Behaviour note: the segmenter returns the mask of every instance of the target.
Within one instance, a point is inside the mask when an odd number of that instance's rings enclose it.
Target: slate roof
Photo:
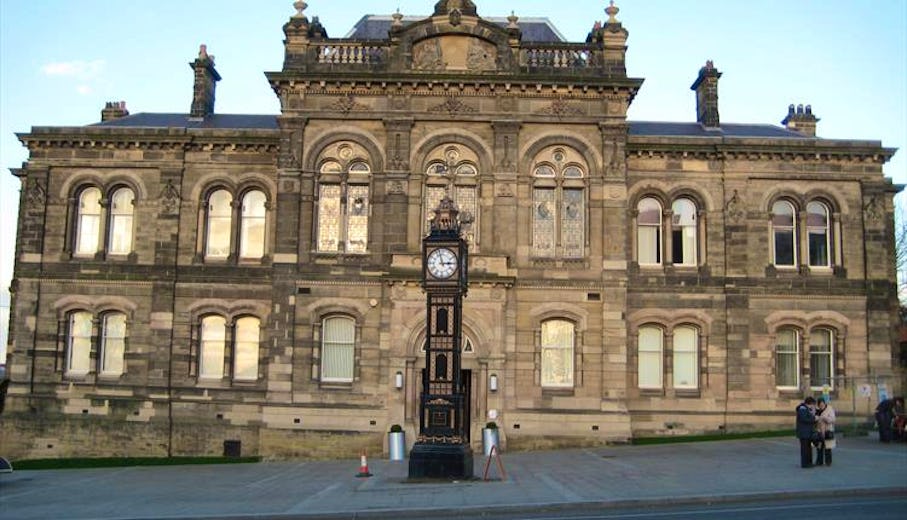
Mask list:
[[[278,130],[277,115],[237,114],[216,114],[203,120],[191,120],[188,114],[164,113],[137,113],[122,118],[88,125],[96,127],[141,128],[193,128],[226,129],[249,129]],[[804,139],[803,135],[779,126],[763,124],[723,124],[717,129],[708,129],[697,123],[679,122],[629,121],[629,134],[635,136],[694,137],[748,137],[765,138]]]
[[[522,32],[522,40],[526,42],[540,42],[553,43],[566,41],[562,34],[553,25],[548,18],[538,17],[521,17],[517,23]],[[344,38],[349,39],[386,40],[393,20],[390,15],[365,15],[347,34]],[[505,17],[488,17],[482,19],[506,28],[509,23]],[[405,26],[425,19],[425,16],[404,16],[402,22]]]

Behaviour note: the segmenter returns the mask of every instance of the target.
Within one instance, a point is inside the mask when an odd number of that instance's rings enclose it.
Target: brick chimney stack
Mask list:
[[[788,113],[784,120],[781,122],[788,130],[795,131],[808,137],[816,137],[818,119],[813,115],[811,106],[801,104],[796,106],[792,104],[789,107]]]
[[[708,128],[719,128],[720,122],[718,104],[718,81],[722,74],[714,66],[713,62],[709,59],[704,67],[700,68],[698,78],[690,88],[696,92],[697,108],[697,122]]]
[[[129,115],[129,111],[127,110],[125,101],[110,101],[105,103],[105,107],[101,113],[101,121],[104,122],[121,118]]]
[[[220,76],[217,72],[214,66],[214,56],[207,54],[206,45],[201,44],[198,57],[194,62],[190,62],[190,67],[193,69],[195,78],[194,85],[193,98],[190,113],[190,118],[204,118],[214,113],[215,96],[216,82],[221,80]]]

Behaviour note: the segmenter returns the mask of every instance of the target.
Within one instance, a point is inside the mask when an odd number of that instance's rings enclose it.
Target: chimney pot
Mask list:
[[[811,105],[798,104],[795,111],[792,103],[788,109],[788,114],[781,123],[789,130],[799,133],[806,137],[816,137],[818,118],[813,114]]]
[[[104,108],[101,113],[101,121],[103,122],[118,119],[129,115],[125,101],[107,101]]]

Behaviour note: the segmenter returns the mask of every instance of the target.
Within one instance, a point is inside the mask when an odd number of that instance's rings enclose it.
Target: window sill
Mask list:
[[[353,390],[353,382],[329,382],[321,381],[319,384],[319,389],[327,391],[346,391],[348,392]]]
[[[555,387],[542,387],[542,395],[546,397],[571,397],[575,395],[575,389],[572,387],[567,388],[565,387],[561,388]]]
[[[663,397],[665,394],[664,390],[660,388],[639,388],[639,393],[641,397]]]
[[[701,393],[700,389],[696,388],[685,388],[681,389],[675,388],[674,393],[675,397],[682,398],[701,398]]]

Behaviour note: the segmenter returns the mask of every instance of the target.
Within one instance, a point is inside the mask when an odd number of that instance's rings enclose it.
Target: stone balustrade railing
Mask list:
[[[331,42],[316,45],[317,62],[323,64],[375,65],[384,62],[386,57],[387,48],[382,46],[365,44],[357,42],[347,43],[342,43]]]
[[[560,44],[523,48],[520,52],[520,65],[524,67],[535,68],[562,69],[587,69],[593,67],[593,49],[583,44]]]

